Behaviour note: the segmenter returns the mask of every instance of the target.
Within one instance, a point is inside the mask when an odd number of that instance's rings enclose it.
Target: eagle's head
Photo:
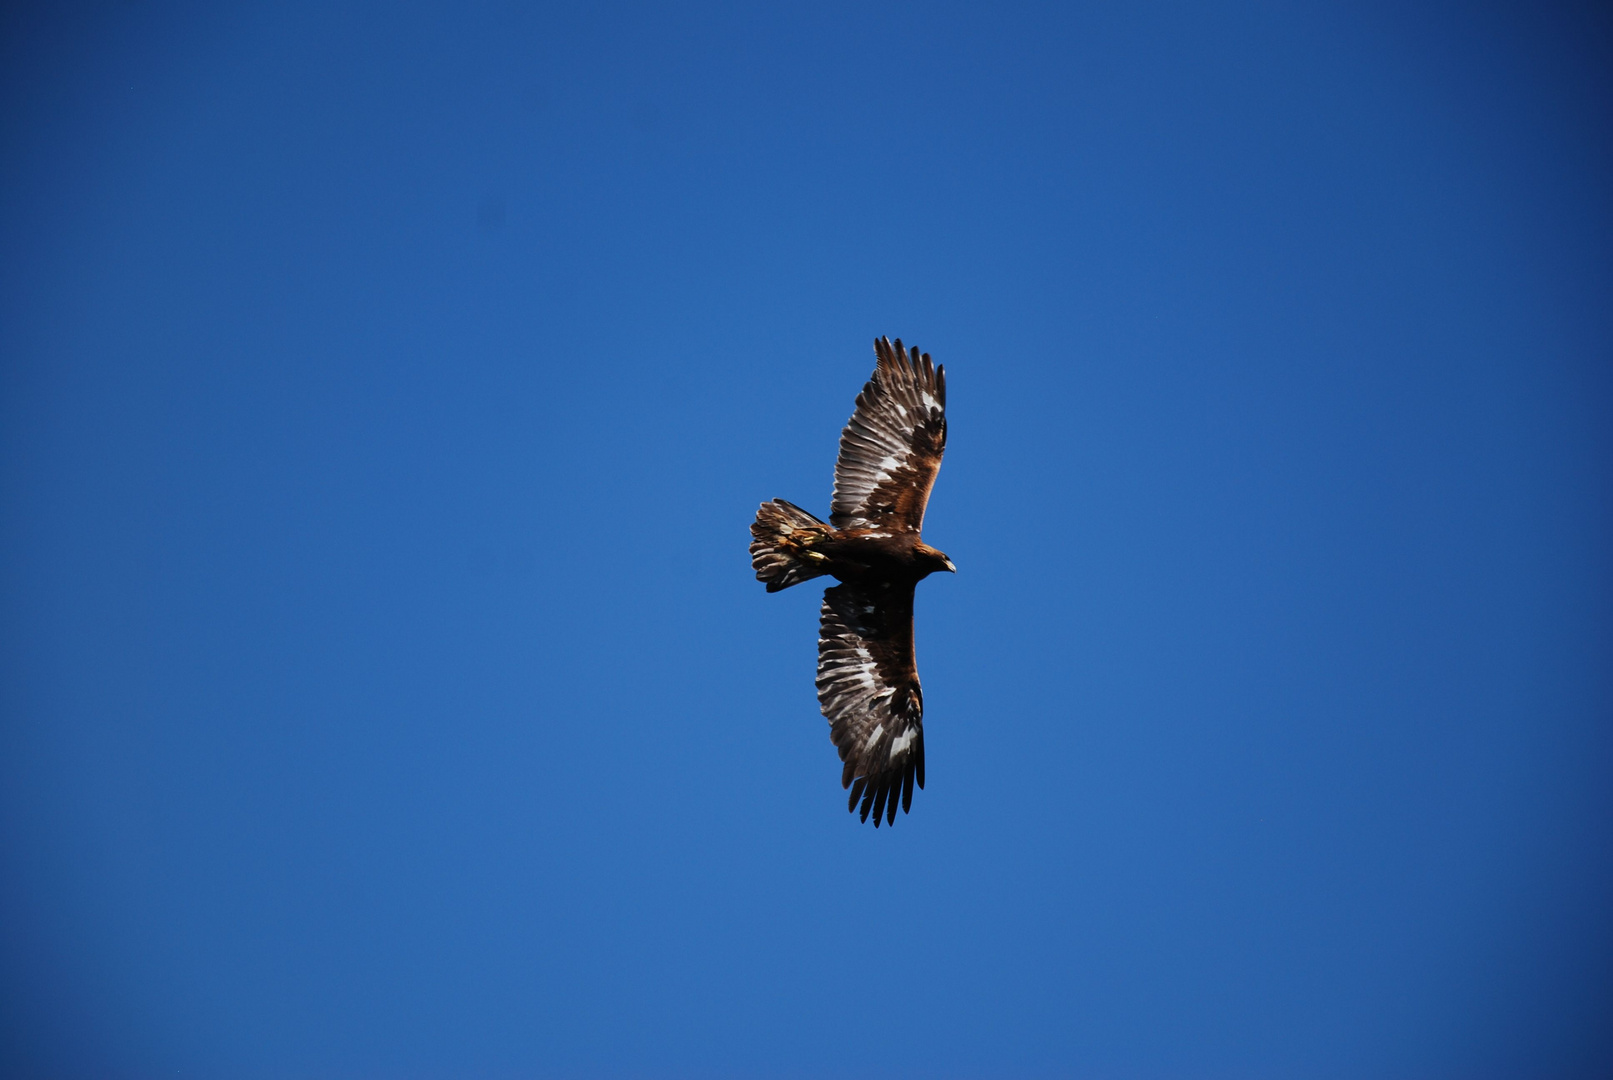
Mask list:
[[[927,576],[931,573],[943,571],[956,573],[956,568],[946,554],[926,544],[921,542],[914,547],[918,564],[923,576]]]

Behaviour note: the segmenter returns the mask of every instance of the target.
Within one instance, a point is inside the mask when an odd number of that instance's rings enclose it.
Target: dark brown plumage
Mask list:
[[[751,528],[753,569],[771,593],[826,574],[842,582],[825,591],[820,617],[818,697],[843,765],[842,785],[850,790],[849,809],[894,824],[898,801],[907,813],[914,785],[924,787],[923,700],[914,657],[913,606],[916,582],[939,570],[955,571],[950,560],[919,537],[925,508],[939,469],[946,441],[944,368],[933,365],[929,356],[882,338],[875,342],[876,371],[856,399],[856,409],[842,433],[829,524],[781,498],[762,505]]]

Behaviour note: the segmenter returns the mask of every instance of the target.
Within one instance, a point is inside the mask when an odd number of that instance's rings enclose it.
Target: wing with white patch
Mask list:
[[[877,828],[882,816],[893,825],[899,796],[904,813],[909,810],[914,783],[924,787],[923,702],[914,659],[913,624],[914,585],[842,585],[826,589],[821,614],[817,686],[821,709],[831,725],[831,738],[844,764],[841,784],[851,790],[848,808],[855,811],[861,801],[861,819],[866,822],[871,810]]]
[[[944,368],[932,364],[930,356],[915,348],[906,353],[899,338],[894,344],[883,338],[876,341],[876,371],[857,398],[855,411],[841,436],[830,519],[837,528],[919,533],[927,502],[940,466],[946,440]]]

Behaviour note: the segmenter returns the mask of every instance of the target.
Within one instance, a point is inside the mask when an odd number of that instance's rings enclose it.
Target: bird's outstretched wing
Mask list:
[[[871,809],[877,828],[882,817],[893,825],[899,795],[904,813],[909,810],[914,783],[924,787],[923,701],[914,658],[913,621],[914,585],[910,584],[839,585],[826,590],[821,611],[817,688],[822,711],[831,724],[831,738],[844,764],[842,785],[851,789],[848,809],[855,811],[861,802],[861,819],[866,822]]]
[[[892,533],[920,531],[927,501],[940,466],[946,440],[944,368],[933,365],[929,356],[914,348],[906,354],[899,338],[894,344],[884,337],[875,342],[877,369],[856,400],[856,408],[841,437],[830,517],[836,529],[873,529]]]

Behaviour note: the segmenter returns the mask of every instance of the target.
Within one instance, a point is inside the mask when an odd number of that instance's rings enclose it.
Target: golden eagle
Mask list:
[[[856,400],[856,409],[841,435],[829,524],[781,498],[762,504],[752,527],[751,557],[756,575],[772,593],[827,573],[842,583],[826,589],[821,610],[817,686],[821,709],[831,726],[831,739],[843,761],[842,786],[850,788],[849,810],[861,809],[861,820],[894,823],[899,793],[903,812],[909,811],[914,783],[924,787],[923,701],[914,657],[913,612],[916,583],[933,572],[956,569],[944,553],[921,542],[920,533],[926,505],[941,463],[946,440],[944,368],[932,364],[930,356],[882,338],[875,342],[876,370]]]

